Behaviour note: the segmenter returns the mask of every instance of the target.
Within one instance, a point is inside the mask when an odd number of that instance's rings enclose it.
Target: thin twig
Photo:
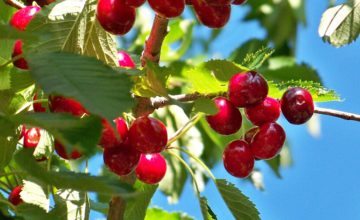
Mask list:
[[[360,121],[360,115],[352,113],[335,110],[331,109],[316,107],[315,109],[315,113],[325,115],[331,116],[343,119],[348,120]]]
[[[25,6],[24,4],[16,0],[4,0],[5,3],[15,8],[20,9],[24,8]]]

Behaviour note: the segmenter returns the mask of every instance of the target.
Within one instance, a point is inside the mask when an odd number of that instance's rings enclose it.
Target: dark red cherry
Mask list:
[[[56,0],[35,0],[36,3],[40,6],[42,7],[51,3],[55,1]],[[34,0],[27,0],[26,3],[27,1],[27,5],[32,5],[34,1]]]
[[[24,186],[16,186],[11,192],[9,195],[8,199],[12,204],[16,206],[22,203],[24,201],[21,198],[20,194],[22,190],[22,187]]]
[[[10,21],[11,26],[21,31],[23,31],[25,30],[27,26],[33,18],[34,16],[41,8],[37,6],[27,6],[17,11],[12,17]]]
[[[205,0],[206,3],[210,5],[218,6],[229,5],[231,4],[231,0]]]
[[[101,139],[99,143],[103,148],[111,148],[117,146],[125,141],[128,135],[128,128],[126,123],[124,119],[120,117],[114,120],[117,132],[116,134],[112,126],[106,119],[102,119],[102,123],[103,127]]]
[[[185,0],[148,0],[148,2],[151,8],[159,15],[165,18],[174,18],[180,16],[184,10],[185,6]]]
[[[124,51],[118,51],[118,57],[119,61],[118,59],[119,65],[120,67],[135,68],[136,66],[130,55]]]
[[[55,150],[58,155],[62,158],[67,160],[71,160],[69,159],[75,160],[81,157],[83,155],[78,151],[74,149],[69,155],[66,151],[66,149],[59,141],[55,140]]]
[[[214,100],[216,105],[219,110],[217,114],[213,115],[206,116],[206,119],[210,126],[217,132],[224,135],[228,135],[236,133],[240,128],[242,124],[242,117],[240,112],[230,101],[225,98],[221,97],[219,97]]]
[[[231,3],[234,5],[240,5],[245,3],[247,1],[245,0],[235,0]]]
[[[241,140],[236,140],[227,145],[227,146],[224,151],[223,156],[223,161],[225,169],[232,175],[236,177],[243,178],[247,177],[252,171],[254,167],[254,157],[251,151],[249,146],[245,141]]]
[[[26,148],[36,148],[39,142],[41,137],[41,133],[39,128],[33,127],[34,128],[27,129],[24,136],[23,143],[23,147]]]
[[[141,181],[148,184],[156,184],[160,182],[163,178],[165,176],[167,167],[166,165],[166,161],[162,155],[158,153],[154,153],[156,154],[143,154],[141,155],[139,163],[135,171],[136,173],[137,178]]]
[[[166,127],[162,122],[157,119],[145,116],[143,116],[136,119],[132,124],[129,130],[129,140],[132,146],[140,152],[145,154],[158,153],[162,151],[166,147],[167,141],[167,131]]]
[[[245,133],[245,136],[244,134],[243,138],[248,144],[251,144],[255,135],[256,135],[259,130],[259,127],[254,127],[250,129]]]
[[[185,4],[188,5],[192,5],[193,4],[192,1],[194,0],[185,0]]]
[[[267,97],[268,91],[268,85],[266,81],[262,76],[262,75],[254,71],[246,72],[236,74],[229,80],[228,95],[230,100],[235,106],[240,107],[247,107],[253,105],[259,104]]]
[[[123,0],[126,5],[137,8],[144,4],[146,0]]]
[[[23,44],[21,40],[16,40],[14,46],[12,56],[13,59],[18,56],[19,56],[23,53],[22,46]],[[16,58],[16,59],[13,63],[15,67],[26,70],[29,69],[27,62],[24,58]]]
[[[127,141],[122,144],[112,148],[105,148],[104,151],[103,157],[105,165],[113,172],[120,176],[127,175],[133,171],[137,165],[140,159],[140,152],[131,147]]]
[[[279,101],[270,97],[267,97],[264,101],[257,105],[251,106],[245,108],[245,113],[247,117],[254,125],[258,125],[258,126],[268,122],[274,122],[279,118],[281,110],[280,109],[280,105]]]
[[[285,141],[286,135],[284,130],[279,124],[275,123],[271,122],[273,123],[267,123],[260,126],[258,131],[253,138],[252,142],[251,142],[250,146],[255,158],[259,159],[263,159],[265,160],[270,159],[278,155],[279,151],[280,152]]]
[[[50,96],[49,99],[49,108],[51,112],[62,113],[71,113],[72,115],[79,116],[83,116],[84,114],[88,114],[87,110],[82,106],[80,102],[79,102],[74,99],[61,96]]]
[[[43,106],[41,102],[34,102],[38,100],[37,94],[35,94],[33,98],[34,104],[33,102],[33,106],[34,112],[46,112],[46,107]]]
[[[312,116],[314,112],[314,105],[312,97],[310,93],[305,89],[297,87],[293,88],[291,88],[286,91],[283,95],[281,101],[281,109],[283,113],[283,114],[288,121],[293,124],[302,124],[308,121]]]
[[[135,8],[125,4],[122,0],[99,0],[97,7],[97,18],[102,27],[107,31],[113,34],[118,35],[123,35],[130,31],[135,21],[136,16],[136,12]]]
[[[199,21],[206,26],[212,28],[220,28],[226,25],[229,20],[231,12],[231,6],[229,5],[211,5],[207,4],[204,0],[194,0],[193,3],[193,7],[194,5],[195,12]]]

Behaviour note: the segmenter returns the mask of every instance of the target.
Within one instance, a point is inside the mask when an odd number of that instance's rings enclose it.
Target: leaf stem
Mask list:
[[[26,6],[22,3],[16,0],[4,0],[5,3],[17,9],[21,9],[25,7]]]

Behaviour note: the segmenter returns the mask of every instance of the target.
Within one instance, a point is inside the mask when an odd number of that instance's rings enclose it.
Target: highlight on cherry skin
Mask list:
[[[33,127],[28,129],[27,129],[24,134],[23,139],[23,147],[26,148],[36,148],[39,142],[41,137],[41,133],[39,128]]]
[[[118,62],[120,67],[134,68],[136,67],[135,63],[131,57],[127,52],[123,51],[118,51]]]

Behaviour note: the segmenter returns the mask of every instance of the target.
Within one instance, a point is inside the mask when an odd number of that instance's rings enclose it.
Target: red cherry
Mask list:
[[[111,148],[106,148],[105,147],[103,156],[104,162],[109,169],[113,172],[120,176],[127,175],[133,171],[137,165],[140,159],[140,152],[139,152],[130,146],[128,142],[124,142],[124,143],[115,147]]]
[[[123,0],[126,5],[137,8],[144,4],[146,0]]]
[[[162,151],[166,147],[167,141],[167,131],[166,127],[162,122],[157,119],[145,116],[143,116],[136,119],[132,124],[129,130],[129,140],[132,146],[140,152],[145,154],[158,153]]]
[[[21,31],[24,31],[28,25],[35,15],[41,8],[37,6],[27,6],[17,11],[12,17],[10,21],[10,25],[17,29]]]
[[[251,144],[255,135],[256,135],[259,130],[259,127],[254,127],[250,129],[245,133],[245,136],[244,134],[243,138],[248,144]]]
[[[111,148],[116,146],[122,143],[126,140],[128,133],[128,128],[126,123],[124,119],[120,117],[114,120],[116,126],[117,134],[115,132],[112,126],[106,119],[102,119],[102,123],[103,127],[101,139],[99,143],[103,148]]]
[[[240,5],[245,3],[247,1],[245,0],[235,0],[231,3],[234,5]]]
[[[81,103],[71,98],[64,97],[60,96],[50,96],[49,99],[49,108],[51,112],[66,113],[71,113],[72,115],[79,116],[83,116],[83,115],[88,113],[86,109],[81,105]]]
[[[123,35],[130,31],[135,21],[136,15],[135,7],[131,7],[123,3],[123,0],[99,0],[97,7],[97,18],[102,27],[107,31],[113,34],[118,35]]]
[[[9,195],[8,199],[12,204],[16,206],[22,203],[24,201],[21,198],[20,194],[22,190],[22,187],[24,186],[16,186],[11,192]]]
[[[174,18],[180,16],[184,10],[185,6],[185,0],[148,0],[148,2],[151,8],[159,15],[165,18]]]
[[[23,53],[22,46],[23,44],[21,40],[16,40],[14,46],[12,56],[12,58],[14,58],[22,54]],[[26,70],[29,69],[27,62],[24,58],[17,58],[13,63],[15,67]]]
[[[188,5],[192,5],[192,3],[193,5],[192,0],[185,0],[185,4]]]
[[[236,140],[227,145],[227,146],[224,151],[223,156],[223,161],[225,169],[232,175],[236,177],[243,178],[247,177],[252,171],[254,167],[254,157],[251,151],[249,146],[245,141],[241,140]]]
[[[42,103],[38,102],[34,102],[33,105],[34,112],[46,112],[46,107],[43,106]],[[33,98],[33,101],[37,101],[38,99],[37,94],[36,93]]]
[[[34,127],[29,129],[25,132],[25,133],[23,141],[23,147],[26,148],[36,148],[39,142],[41,137],[41,133],[39,128]]]
[[[283,114],[288,121],[293,124],[302,124],[308,121],[312,116],[314,112],[314,105],[313,100],[311,95],[306,89],[295,87],[296,88],[291,88],[286,91],[283,95],[281,101],[281,109],[283,113]]]
[[[251,145],[250,143],[251,150],[256,158],[259,159],[263,159],[265,160],[270,159],[276,156],[280,152],[283,145],[285,141],[286,135],[284,130],[279,124],[275,123],[267,123],[260,126],[258,131],[253,138]]]
[[[207,3],[203,0],[197,0],[192,2],[195,10],[196,15],[199,21],[206,26],[212,28],[220,28],[226,25],[226,24],[229,20],[231,12],[231,6],[229,5],[211,5]]]
[[[56,0],[35,0],[35,2],[42,7],[51,3],[55,1]],[[27,1],[27,5],[32,5],[34,1],[34,0],[27,0],[26,3]]]
[[[165,176],[167,167],[166,165],[166,161],[162,155],[158,153],[154,154],[143,154],[141,155],[139,163],[135,171],[138,178],[141,181],[148,184],[156,184],[160,182],[163,178]]]
[[[124,51],[118,51],[118,58],[119,66],[122,67],[135,68],[136,66],[130,55]]]
[[[218,113],[214,115],[206,116],[206,119],[210,126],[217,132],[224,135],[228,135],[236,133],[240,128],[242,124],[242,117],[240,112],[230,101],[225,98],[221,97],[219,97],[215,99],[215,103],[218,109],[219,109]]]
[[[277,100],[270,97],[267,97],[264,101],[257,105],[252,106],[245,108],[245,113],[247,117],[254,125],[258,125],[258,126],[268,122],[274,122],[279,118],[280,114],[280,104]]]
[[[205,0],[205,1],[207,4],[216,6],[229,5],[231,4],[231,0]]]
[[[229,82],[228,95],[230,100],[235,106],[240,107],[247,107],[253,105],[259,104],[267,97],[268,91],[268,85],[265,79],[258,73],[254,71],[246,72],[236,74],[231,78]]]
[[[55,150],[58,155],[62,158],[67,160],[71,159],[75,160],[81,157],[83,155],[80,152],[74,149],[70,154],[67,153],[65,148],[59,141],[55,140]]]

